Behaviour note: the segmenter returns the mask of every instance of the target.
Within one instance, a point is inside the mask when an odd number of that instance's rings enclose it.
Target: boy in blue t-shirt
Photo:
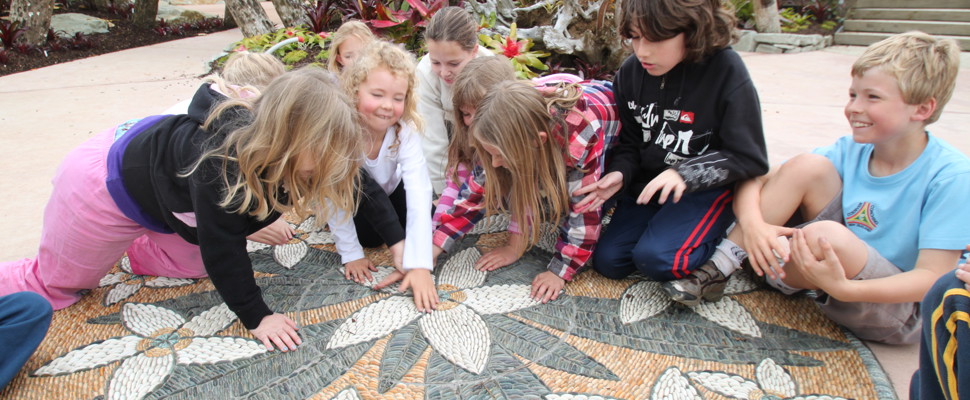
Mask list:
[[[920,331],[919,302],[939,277],[954,268],[970,235],[970,212],[965,203],[970,196],[970,159],[924,129],[937,120],[953,92],[959,64],[959,47],[951,40],[938,39],[920,32],[910,32],[893,36],[870,46],[852,67],[852,82],[845,111],[853,136],[840,138],[835,144],[795,157],[764,176],[739,184],[734,206],[738,222],[710,261],[722,275],[702,280],[690,277],[668,283],[665,288],[676,301],[696,304],[702,298],[717,298],[725,280],[747,257],[754,271],[784,293],[793,293],[804,289],[817,290],[817,301],[825,314],[863,339],[891,343],[915,343]],[[794,220],[808,222],[791,229],[784,226]]]

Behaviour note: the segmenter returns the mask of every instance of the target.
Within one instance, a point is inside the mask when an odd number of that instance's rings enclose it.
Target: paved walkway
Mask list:
[[[39,238],[43,208],[50,193],[50,179],[63,156],[75,146],[98,132],[128,119],[159,113],[178,101],[189,98],[200,83],[199,75],[206,71],[204,65],[242,35],[238,29],[113,53],[0,78],[0,158],[5,173],[0,182],[0,232],[5,238],[0,244],[0,261],[35,255]],[[842,110],[847,97],[850,67],[860,48],[833,48],[825,51],[790,55],[742,54],[760,93],[771,162],[777,163],[794,155],[831,142],[849,132]],[[970,155],[970,136],[960,130],[970,126],[970,57],[964,52],[957,90],[939,122],[930,127],[932,132]],[[909,378],[917,363],[917,346],[896,347],[872,345],[903,398],[907,397]]]

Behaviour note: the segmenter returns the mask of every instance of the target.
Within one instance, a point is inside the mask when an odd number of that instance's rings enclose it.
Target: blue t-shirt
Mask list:
[[[842,137],[832,145],[816,149],[814,153],[827,157],[835,166],[843,181],[843,223],[857,236],[873,247],[883,256],[905,272],[914,269],[920,249],[963,250],[970,241],[970,159],[959,151],[930,134],[927,146],[919,157],[903,170],[890,176],[876,177],[869,173],[868,165],[874,145],[855,143],[851,136]]]

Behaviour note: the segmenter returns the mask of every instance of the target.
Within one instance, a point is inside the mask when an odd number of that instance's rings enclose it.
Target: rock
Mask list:
[[[750,30],[739,30],[739,40],[731,46],[735,51],[754,52],[756,43],[754,38],[758,35],[757,32]]]
[[[164,1],[159,3],[159,5],[156,20],[164,19],[166,22],[175,24],[188,22],[190,23],[199,21],[208,18],[218,17],[214,15],[171,5]]]
[[[88,35],[98,33],[107,33],[113,24],[106,20],[77,13],[66,13],[62,14],[56,14],[51,17],[51,28],[59,37],[73,37],[77,33]]]

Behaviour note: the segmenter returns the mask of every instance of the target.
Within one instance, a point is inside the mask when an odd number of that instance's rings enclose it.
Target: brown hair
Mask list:
[[[489,213],[505,209],[504,202],[508,199],[510,215],[528,237],[530,247],[539,241],[541,225],[545,222],[558,223],[570,210],[566,164],[563,157],[568,136],[563,118],[566,113],[570,112],[583,94],[578,84],[565,84],[558,87],[539,90],[528,81],[505,81],[494,85],[478,106],[472,130],[472,143],[485,171],[485,206]],[[493,168],[491,155],[482,148],[482,144],[488,144],[498,149],[505,161],[505,168]],[[547,132],[546,140],[540,139],[539,132]]]
[[[478,46],[478,25],[469,12],[459,7],[449,6],[442,9],[435,13],[428,24],[425,33],[425,40],[444,41],[453,41],[457,43],[462,50],[470,52],[476,50]]]
[[[944,107],[950,99],[954,90],[960,62],[960,50],[956,42],[951,39],[937,38],[919,31],[912,31],[901,34],[897,34],[869,46],[861,56],[853,63],[851,75],[859,78],[872,68],[878,68],[891,75],[895,78],[903,99],[908,105],[916,105],[924,103],[932,98],[936,100],[936,110],[924,123],[928,125],[938,120]]]
[[[455,183],[460,183],[457,174],[457,167],[460,163],[470,167],[478,164],[474,150],[470,144],[469,127],[464,124],[461,108],[466,106],[477,107],[481,101],[495,84],[504,81],[516,79],[515,71],[509,59],[501,55],[497,55],[493,57],[481,57],[470,60],[457,77],[453,85],[454,127],[448,149],[448,162],[446,170],[452,172],[451,178]]]
[[[664,41],[684,32],[686,51],[685,62],[698,62],[718,49],[726,47],[736,40],[737,34],[735,29],[736,19],[733,14],[723,6],[721,0],[621,0],[617,9],[618,33],[622,38],[631,38],[635,31],[651,42]]]

